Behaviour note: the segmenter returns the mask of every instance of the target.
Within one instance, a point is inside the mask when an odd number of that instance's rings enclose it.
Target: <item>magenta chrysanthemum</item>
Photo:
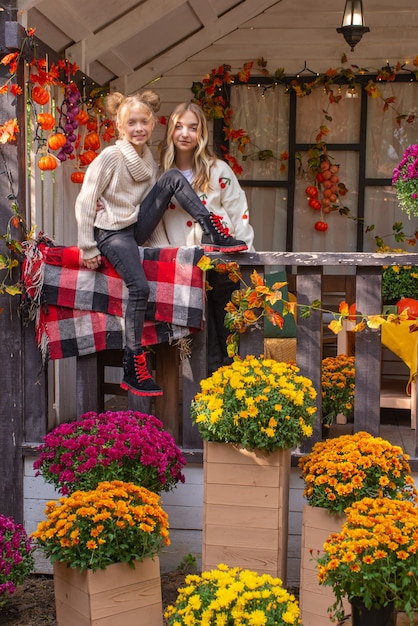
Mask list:
[[[118,480],[135,483],[157,493],[172,490],[177,482],[184,482],[184,477],[181,471],[185,464],[185,460],[171,435],[164,430],[162,422],[153,416],[132,411],[97,413],[92,412],[86,413],[78,421],[62,424],[44,437],[43,443],[39,448],[39,457],[34,464],[34,469],[49,482],[55,485],[63,495],[70,493],[77,489],[86,490],[95,488],[100,481]]]
[[[393,172],[392,179],[392,184],[395,188],[400,208],[410,216],[418,216],[418,144],[413,144],[406,149],[400,162]]]

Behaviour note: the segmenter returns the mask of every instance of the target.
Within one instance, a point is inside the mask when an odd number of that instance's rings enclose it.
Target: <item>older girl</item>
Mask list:
[[[216,216],[218,223],[227,228],[232,235],[245,242],[249,250],[253,249],[254,232],[250,224],[246,196],[230,166],[222,160],[215,157],[208,145],[208,128],[206,119],[201,107],[194,103],[186,102],[176,107],[169,118],[161,148],[160,167],[162,172],[179,170],[189,182],[207,208]],[[213,371],[228,361],[226,346],[227,331],[224,325],[225,307],[236,285],[226,277],[211,271],[208,275],[208,281],[213,289],[208,292],[208,330],[209,340],[208,363],[209,370]],[[201,224],[193,222],[175,198],[169,204],[161,222],[151,237],[149,244],[157,247],[189,245],[199,245],[202,235]]]

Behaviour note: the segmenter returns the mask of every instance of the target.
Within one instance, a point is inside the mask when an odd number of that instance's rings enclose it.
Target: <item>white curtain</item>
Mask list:
[[[242,161],[240,153],[231,146],[231,151],[243,167],[242,180],[276,181],[288,180],[288,162],[282,170],[277,156],[288,149],[289,111],[289,98],[283,85],[265,89],[261,85],[241,86],[232,86],[231,103],[234,111],[232,127],[246,129],[253,143],[246,148],[247,159]],[[331,160],[340,166],[339,177],[348,189],[348,194],[340,199],[341,208],[348,207],[350,218],[335,211],[325,216],[309,207],[305,192],[306,186],[312,183],[307,166],[307,154],[302,154],[303,169],[296,175],[293,244],[294,251],[356,251],[359,163],[358,151],[330,151]],[[413,83],[379,83],[382,98],[368,97],[368,113],[366,143],[366,178],[389,178],[407,146],[418,141],[418,123],[409,124],[404,121],[399,125],[396,120],[397,111],[418,115],[418,84]],[[322,139],[328,143],[358,143],[360,139],[360,97],[351,97],[347,87],[333,86],[334,96],[341,99],[338,103],[329,104],[329,96],[319,88],[309,95],[297,99],[296,120],[296,143],[315,144],[320,125],[325,125],[329,132]],[[284,250],[286,227],[286,191],[282,189],[268,189],[255,186],[246,190],[250,208],[250,218],[255,230],[255,241],[257,250]],[[392,223],[402,221],[407,235],[414,233],[418,226],[418,220],[410,220],[399,210],[394,189],[388,186],[367,186],[365,194],[365,207],[364,228],[374,226],[370,234],[365,235],[364,251],[375,251],[375,235],[382,236],[389,247],[401,247],[392,236]],[[256,154],[261,150],[271,150],[276,158],[260,161]],[[329,224],[327,232],[318,232],[314,227],[315,222],[323,219]],[[395,108],[390,107],[385,112],[383,98],[396,97]]]

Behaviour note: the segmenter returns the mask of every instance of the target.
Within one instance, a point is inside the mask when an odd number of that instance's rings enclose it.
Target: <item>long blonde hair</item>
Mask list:
[[[192,186],[196,191],[201,191],[205,193],[209,190],[210,170],[215,157],[208,145],[208,128],[205,116],[201,107],[194,103],[190,102],[183,102],[174,109],[169,118],[161,145],[160,164],[162,172],[175,167],[175,147],[173,141],[173,134],[179,119],[188,111],[192,112],[196,117],[198,121],[197,130],[197,145],[193,154],[193,163],[192,167],[194,175]]]
[[[104,101],[104,105],[107,115],[116,122],[116,126],[119,133],[127,117],[132,106],[138,106],[143,109],[144,113],[152,117],[154,124],[156,120],[155,114],[160,108],[160,96],[154,90],[146,90],[141,93],[136,93],[126,96],[119,92],[113,92],[107,95]]]

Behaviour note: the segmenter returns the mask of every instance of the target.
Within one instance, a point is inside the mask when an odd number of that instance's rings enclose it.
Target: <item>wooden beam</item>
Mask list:
[[[170,70],[184,62],[192,56],[210,46],[216,41],[234,31],[239,25],[256,16],[277,3],[278,0],[247,0],[226,13],[209,26],[189,37],[183,42],[172,48],[169,53],[150,62],[126,78],[127,93],[131,93],[157,79]],[[120,91],[121,79],[116,79],[110,83],[111,90]]]
[[[40,2],[34,3],[29,2],[29,4],[36,4],[35,8],[70,39],[75,41],[79,41],[92,35],[92,31],[86,27],[85,22],[81,20],[76,8],[72,8],[72,3],[65,0],[43,0]],[[27,8],[34,8],[30,6]],[[19,4],[22,4],[22,0]]]
[[[189,4],[202,24],[207,27],[214,23],[218,19],[218,15],[211,1],[209,0],[189,0]]]
[[[84,60],[87,65],[98,59],[104,54],[115,48],[147,28],[163,17],[169,12],[184,4],[184,0],[152,0],[152,10],[149,3],[145,2],[96,34],[94,34],[85,39],[84,44]],[[82,41],[77,41],[79,42],[66,49],[66,57],[81,66],[80,64],[82,57]]]

